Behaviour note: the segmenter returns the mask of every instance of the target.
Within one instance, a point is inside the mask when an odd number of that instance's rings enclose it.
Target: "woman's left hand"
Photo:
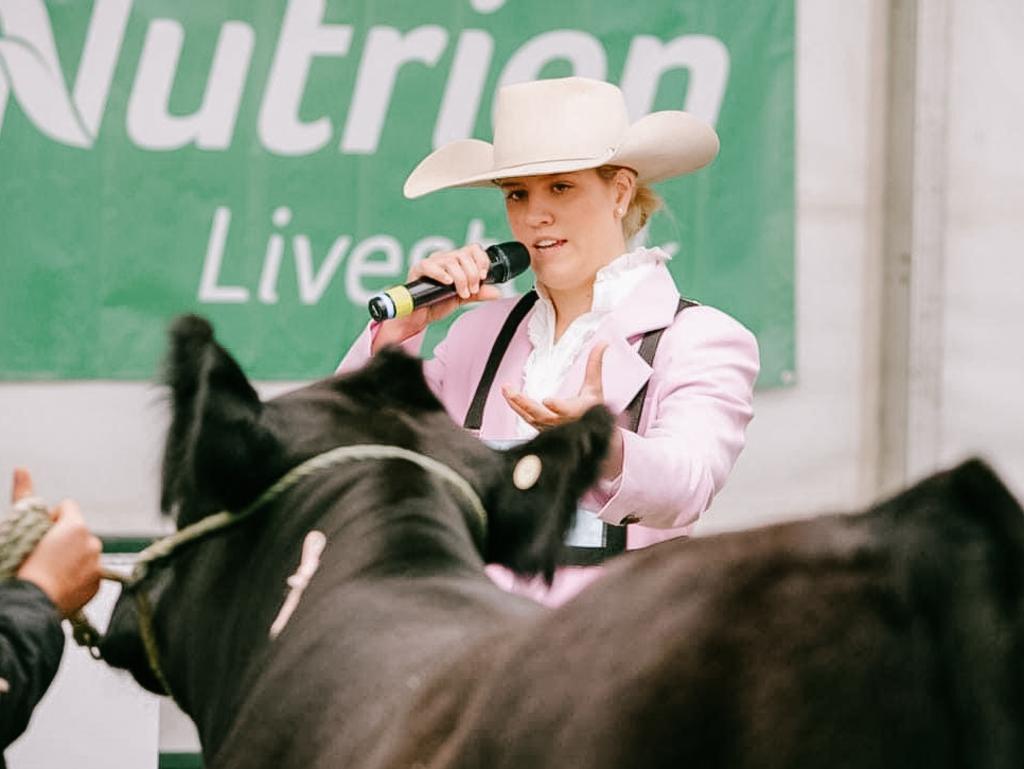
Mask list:
[[[565,398],[548,398],[539,403],[520,392],[516,392],[507,386],[502,386],[501,391],[511,408],[528,424],[539,431],[580,418],[591,407],[604,403],[602,380],[603,356],[608,346],[608,342],[600,342],[593,348],[588,358],[583,384],[575,397]]]
[[[563,399],[551,398],[538,402],[506,386],[502,386],[502,393],[511,408],[531,426],[539,431],[577,419],[593,406],[604,403],[602,380],[603,358],[609,343],[601,342],[593,348],[588,358],[583,384],[575,397]],[[601,477],[614,478],[621,474],[623,461],[623,439],[619,429],[613,429],[607,455],[602,465]]]

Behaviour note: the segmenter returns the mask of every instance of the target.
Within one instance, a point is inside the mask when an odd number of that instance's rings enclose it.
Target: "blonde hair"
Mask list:
[[[662,198],[649,186],[645,184],[639,184],[635,186],[632,198],[622,219],[623,232],[627,241],[634,237],[646,224],[652,215],[663,207]],[[595,169],[600,177],[607,182],[612,182],[620,170],[627,170],[634,174],[633,170],[620,166],[606,165]]]

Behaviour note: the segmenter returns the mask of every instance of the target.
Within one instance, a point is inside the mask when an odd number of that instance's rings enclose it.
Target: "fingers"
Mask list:
[[[457,297],[453,297],[432,304],[422,309],[426,317],[426,323],[429,324],[443,319],[455,311],[461,305],[461,300]]]
[[[450,252],[440,252],[432,254],[412,267],[409,273],[409,279],[414,280],[420,277],[428,277],[446,285],[452,285],[460,299],[467,300],[478,295],[489,268],[489,260],[483,248],[477,244],[472,244]]]
[[[496,285],[481,285],[479,292],[472,298],[472,301],[489,301],[501,298],[502,296],[502,292]]]
[[[538,430],[554,426],[563,422],[564,418],[555,413],[544,405],[520,393],[513,391],[509,386],[502,386],[501,391],[506,400],[514,411],[529,424]]]
[[[458,286],[460,298],[465,299],[478,293],[486,275],[486,265],[482,267],[477,263],[473,249],[469,249],[457,251],[459,264],[465,277],[465,293],[463,293],[462,287]]]
[[[583,382],[577,395],[569,398],[546,398],[540,403],[506,386],[502,386],[501,392],[515,413],[530,425],[539,430],[565,423],[579,418],[590,408],[604,402],[602,378],[604,356],[609,345],[607,341],[597,342],[588,356]]]
[[[478,272],[481,282],[487,275],[490,268],[490,260],[484,248],[479,244],[474,243],[467,246],[466,248]]]
[[[565,421],[578,418],[592,406],[600,404],[604,402],[602,378],[604,357],[609,345],[605,340],[595,344],[588,357],[585,369],[584,380],[577,395],[572,398],[547,398],[542,401],[542,405]]]
[[[84,518],[76,502],[70,499],[66,499],[59,503],[55,509],[51,512],[51,516],[54,521],[69,526],[85,526]]]
[[[14,469],[12,485],[12,502],[16,503],[22,499],[32,496],[34,492],[33,483],[30,472],[25,468],[19,467]]]
[[[609,345],[607,341],[602,341],[595,344],[588,357],[585,372],[584,381],[581,391],[586,390],[590,393],[596,393],[601,400],[603,400],[603,388],[602,381],[603,359]]]
[[[56,520],[16,572],[18,577],[35,583],[46,593],[65,617],[78,610],[94,596],[99,586],[102,570],[100,557],[102,548],[100,540],[90,532],[77,505],[73,501],[65,500],[54,511]]]
[[[580,414],[579,410],[578,399],[568,400],[569,399],[547,398],[542,401],[542,405],[549,409],[553,413],[565,419],[577,418]]]

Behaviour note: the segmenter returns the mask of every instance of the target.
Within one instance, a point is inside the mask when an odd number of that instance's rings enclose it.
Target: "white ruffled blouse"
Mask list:
[[[555,394],[571,367],[590,341],[603,318],[618,306],[649,273],[671,258],[667,253],[658,248],[639,247],[618,257],[596,273],[591,310],[575,319],[556,342],[554,338],[555,328],[555,310],[545,290],[540,286],[535,286],[539,296],[527,326],[529,340],[533,348],[524,366],[522,390],[525,395],[538,402]],[[517,437],[528,438],[538,432],[519,417],[517,423]]]

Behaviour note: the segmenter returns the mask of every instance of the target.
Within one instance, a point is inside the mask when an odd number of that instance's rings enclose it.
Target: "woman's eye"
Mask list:
[[[511,190],[506,193],[506,200],[511,201],[519,201],[525,199],[525,192],[521,190]]]
[[[552,185],[552,190],[557,193],[562,193],[570,189],[571,189],[571,185],[567,183],[556,183]]]

